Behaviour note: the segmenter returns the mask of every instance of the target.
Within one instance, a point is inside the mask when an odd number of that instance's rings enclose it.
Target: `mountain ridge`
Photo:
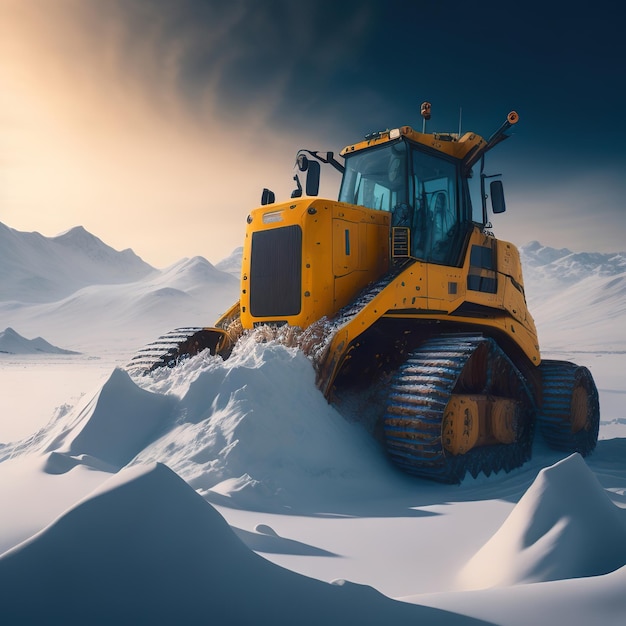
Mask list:
[[[613,276],[626,272],[626,252],[599,253],[595,252],[573,252],[567,248],[557,249],[542,245],[539,241],[532,241],[520,247],[520,256],[522,261],[523,271],[534,271],[545,274],[549,273],[559,278],[561,282],[570,284],[594,274],[601,276]]]
[[[124,346],[139,345],[177,326],[209,326],[238,299],[242,248],[235,248],[229,256],[214,265],[200,255],[183,259],[160,271],[145,263],[130,250],[116,251],[80,226],[48,239],[37,233],[21,233],[0,224],[0,328],[12,326],[32,335],[43,335],[60,345],[82,350],[93,343],[94,328],[114,327]],[[593,345],[602,350],[622,349],[626,344],[624,329],[626,321],[626,253],[575,253],[566,248],[556,249],[534,241],[519,248],[529,310],[537,325],[542,349],[566,344],[576,337],[576,344],[581,350]],[[85,320],[79,324],[66,324],[68,319]]]
[[[13,328],[9,327],[0,332],[0,353],[11,354],[57,354],[74,355],[80,353],[60,348],[51,344],[41,337],[37,337],[33,339],[28,339],[19,334]]]
[[[129,249],[117,251],[79,225],[54,237],[46,237],[37,232],[21,232],[0,223],[0,299],[4,301],[11,300],[22,302],[47,302],[60,299],[85,286],[96,284],[116,284],[135,281],[157,271]]]

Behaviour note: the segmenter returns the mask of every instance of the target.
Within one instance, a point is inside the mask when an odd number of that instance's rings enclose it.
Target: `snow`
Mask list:
[[[130,250],[117,252],[80,226],[50,239],[37,233],[25,233],[9,228],[0,222],[0,291],[3,301],[34,302],[46,302],[72,293],[81,287],[93,284],[120,283],[143,278],[155,270],[143,261]]]
[[[626,614],[626,419],[623,408],[626,353],[623,255],[586,255],[583,259],[533,243],[523,253],[530,257],[526,286],[546,356],[574,360],[591,368],[601,393],[601,422],[599,446],[587,460],[550,451],[537,437],[530,462],[507,474],[467,480],[454,487],[411,478],[392,467],[365,425],[366,408],[354,406],[348,420],[327,403],[315,386],[312,365],[301,352],[274,342],[259,343],[253,334],[240,343],[227,361],[203,353],[172,370],[160,370],[149,376],[131,376],[122,368],[135,349],[176,325],[208,325],[237,298],[238,282],[226,269],[236,265],[237,251],[216,268],[199,256],[122,282],[119,268],[131,254],[94,255],[94,237],[74,228],[51,248],[46,238],[4,228],[27,268],[48,257],[64,268],[86,249],[96,268],[92,282],[73,277],[74,291],[48,286],[45,299],[2,275],[13,292],[0,291],[0,328],[15,329],[21,346],[33,335],[82,354],[0,354],[0,623],[166,623],[378,624],[383,623],[466,624],[623,624]],[[577,315],[567,316],[568,304],[578,302]]]
[[[57,347],[50,344],[44,339],[40,337],[33,339],[27,339],[23,337],[13,329],[9,327],[0,333],[0,352],[10,354],[35,354],[39,353],[56,354],[77,354],[75,352]]]
[[[611,502],[604,489],[578,453],[542,470],[501,527],[461,571],[460,576],[466,587],[477,588],[595,576],[609,573],[626,564],[626,512],[619,509]]]
[[[590,353],[624,351],[626,347],[626,333],[623,329],[623,321],[626,314],[626,253],[573,253],[567,249],[558,250],[541,246],[538,242],[533,242],[521,248],[520,252],[522,261],[529,307],[538,327],[543,351],[572,344],[572,337],[576,337],[576,350]]]
[[[234,249],[232,253],[227,257],[216,264],[216,268],[222,271],[227,272],[239,279],[241,272],[241,262],[243,251],[243,247],[241,246]]]

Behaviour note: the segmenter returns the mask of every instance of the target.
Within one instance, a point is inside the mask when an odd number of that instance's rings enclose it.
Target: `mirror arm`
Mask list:
[[[302,186],[299,179],[298,175],[294,175],[293,179],[296,183],[297,187],[291,194],[291,198],[298,198],[302,196]]]
[[[329,164],[337,170],[342,173],[345,171],[345,166],[335,159],[333,152],[325,152],[326,156],[322,156],[318,151],[313,151],[304,149],[300,149],[298,153],[299,156],[302,153],[306,153],[312,156],[312,157],[325,164]],[[296,161],[297,163],[297,156]]]

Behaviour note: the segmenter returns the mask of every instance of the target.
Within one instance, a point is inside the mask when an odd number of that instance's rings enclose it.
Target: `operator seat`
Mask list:
[[[446,237],[453,225],[450,213],[448,207],[447,197],[445,192],[441,191],[434,194],[431,203],[431,212],[433,228],[433,243],[437,243],[443,241]]]

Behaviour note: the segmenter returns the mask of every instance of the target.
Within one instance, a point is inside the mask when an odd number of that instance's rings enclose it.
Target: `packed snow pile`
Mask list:
[[[143,390],[134,385],[125,371],[116,368],[93,400],[75,414],[70,413],[54,432],[45,450],[88,463],[107,463],[113,471],[119,469],[131,461],[165,426],[172,415],[173,401],[171,397],[154,394]]]
[[[55,346],[40,337],[33,339],[28,339],[23,337],[13,329],[9,327],[0,332],[0,353],[15,354],[20,354],[24,355],[29,354],[78,354],[77,352],[63,349]]]
[[[158,464],[125,468],[35,536],[0,557],[1,618],[5,623],[122,624],[260,623],[277,624],[367,624],[398,623],[467,624],[467,620],[447,612],[393,601],[368,587],[351,584],[332,585],[296,574],[273,564],[250,551],[215,510],[165,465]]]
[[[208,499],[226,500],[235,506],[263,507],[313,505],[341,485],[341,490],[354,496],[379,491],[396,472],[389,465],[383,451],[364,428],[348,422],[329,404],[315,386],[313,367],[300,351],[274,343],[258,344],[253,337],[243,341],[226,362],[205,352],[172,370],[164,368],[149,376],[132,379],[126,371],[116,368],[107,381],[92,399],[49,426],[45,436],[40,436],[40,448],[55,455],[51,473],[66,471],[77,464],[116,470],[128,463],[164,462]]]
[[[467,589],[603,575],[626,565],[626,512],[616,507],[610,500],[605,491],[580,455],[576,453],[550,467],[541,470],[536,479],[498,531],[469,562],[459,575],[462,583]]]
[[[178,370],[160,372],[147,388],[180,396],[177,419],[168,432],[142,451],[136,460],[146,462],[167,458],[168,464],[195,488],[208,497],[219,493],[238,505],[260,507],[282,503],[291,506],[303,501],[311,505],[341,484],[343,489],[360,494],[365,487],[372,494],[393,471],[388,465],[384,453],[364,428],[347,422],[325,399],[314,383],[314,372],[310,362],[298,350],[275,343],[259,344],[251,337],[241,342],[227,362],[215,357],[197,358]],[[146,379],[139,379],[138,384],[146,384]]]

